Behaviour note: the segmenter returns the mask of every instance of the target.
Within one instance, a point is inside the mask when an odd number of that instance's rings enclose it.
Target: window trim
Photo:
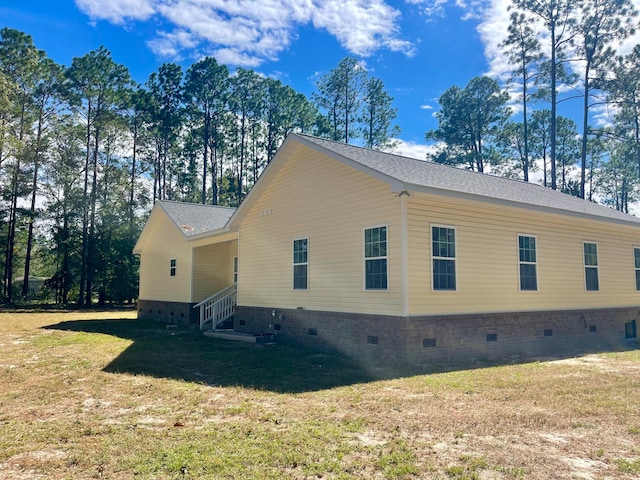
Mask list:
[[[309,291],[309,237],[301,237],[292,240],[292,251],[292,290],[297,291]],[[306,288],[296,288],[295,283],[295,267],[298,266],[302,266],[302,265],[306,266]],[[306,241],[306,262],[295,262],[295,246],[296,242],[302,241]]]
[[[538,240],[537,235],[522,233],[517,233],[517,249],[518,271],[518,282],[519,292],[527,293],[530,292],[539,292],[539,280],[538,257]],[[526,262],[520,260],[520,238],[523,237],[533,238],[535,242],[535,262]],[[530,265],[535,265],[535,273],[536,289],[522,289],[521,264]]]
[[[172,258],[171,260],[170,258],[170,271],[169,276],[172,277],[176,277],[177,275],[177,260],[176,258]]]
[[[239,258],[237,255],[232,257],[232,280],[233,284],[236,284],[238,280],[239,264]]]
[[[371,291],[374,292],[389,291],[389,229],[388,224],[380,224],[371,226],[363,227],[362,232],[362,242],[363,274],[363,291],[367,292]],[[385,228],[386,238],[385,242],[386,244],[386,255],[377,257],[366,257],[366,231],[377,228]],[[382,259],[386,260],[386,288],[367,288],[367,270],[366,268],[368,260],[382,260]]]
[[[430,258],[431,280],[431,291],[439,293],[453,293],[458,292],[458,259],[458,240],[457,227],[452,225],[439,224],[435,223],[431,223],[429,226],[429,248]],[[455,257],[437,257],[433,255],[433,228],[444,228],[454,230],[454,239]],[[447,289],[435,288],[434,259],[451,260],[454,262],[455,288],[451,289]]]
[[[638,275],[640,272],[640,266],[636,265],[636,251],[640,251],[640,246],[633,246],[633,257],[634,275],[635,291],[636,291],[640,292],[640,282],[638,282]]]
[[[600,291],[600,280],[599,269],[600,265],[599,258],[599,247],[597,241],[582,241],[582,248],[583,270],[584,286],[585,292],[596,292]],[[585,249],[585,245],[591,244],[596,246],[596,266],[586,264]],[[597,277],[597,289],[589,289],[587,282],[587,268],[595,269]]]

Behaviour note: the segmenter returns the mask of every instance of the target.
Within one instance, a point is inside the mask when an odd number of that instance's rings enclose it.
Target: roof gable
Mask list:
[[[222,231],[236,209],[231,207],[197,204],[163,200],[157,200],[133,250],[136,254],[141,252],[156,223],[152,220],[159,215],[165,215],[181,234],[186,240],[190,240]]]

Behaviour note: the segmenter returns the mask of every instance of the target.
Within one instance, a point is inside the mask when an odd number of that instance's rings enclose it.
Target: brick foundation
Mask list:
[[[140,319],[146,319],[155,320],[163,323],[180,325],[185,326],[191,324],[199,324],[199,310],[191,308],[196,304],[194,303],[170,302],[165,301],[149,300],[139,299],[137,303],[137,317]]]
[[[248,333],[274,333],[277,342],[293,343],[319,350],[339,352],[364,363],[376,365],[410,365],[440,363],[471,363],[477,360],[497,360],[512,357],[528,359],[550,356],[568,356],[594,351],[614,351],[637,344],[637,338],[625,339],[625,323],[640,319],[640,308],[559,311],[408,317],[283,309],[248,307],[239,306],[236,310],[235,330]]]

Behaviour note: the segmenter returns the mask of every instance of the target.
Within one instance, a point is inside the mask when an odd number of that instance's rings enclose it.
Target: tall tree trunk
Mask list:
[[[130,179],[129,206],[129,237],[132,238],[133,237],[134,217],[134,204],[135,182],[136,169],[137,151],[138,129],[137,123],[135,123],[133,130],[133,145],[131,170]]]
[[[35,215],[38,183],[38,176],[40,152],[40,148],[42,136],[42,130],[43,120],[42,113],[39,117],[36,140],[36,149],[34,153],[34,170],[32,182],[32,192],[30,210],[28,230],[27,245],[25,258],[24,279],[23,281],[22,296],[26,299],[28,295],[31,260],[33,239],[33,231]]]
[[[556,49],[556,37],[555,22],[552,22],[550,27],[551,39],[551,112],[550,135],[550,153],[551,175],[551,188],[555,191],[557,188],[556,154],[557,117],[557,91],[556,84],[557,80]]]
[[[218,156],[218,147],[217,143],[212,144],[210,149],[211,163],[211,173],[212,195],[212,205],[218,205],[218,198],[219,194],[218,189],[218,183],[217,178],[218,174],[217,170]],[[218,137],[218,130],[217,125],[214,128],[215,139],[219,138]]]
[[[586,170],[587,146],[588,124],[589,100],[589,91],[590,87],[589,82],[589,78],[590,62],[587,62],[585,70],[584,81],[583,115],[583,131],[581,145],[581,166],[580,189],[580,195],[584,200],[585,196]]]
[[[207,173],[209,156],[208,152],[209,148],[209,135],[211,119],[210,118],[210,114],[208,108],[205,108],[204,114],[205,116],[204,128],[203,137],[203,163],[202,186],[201,203],[206,205],[207,181]]]
[[[528,134],[528,129],[527,106],[527,81],[525,78],[523,81],[523,134],[524,138],[523,169],[524,181],[527,182],[529,181],[529,157]]]
[[[19,192],[19,185],[21,165],[21,157],[24,153],[24,147],[23,142],[25,133],[26,113],[26,94],[23,92],[20,117],[20,122],[18,139],[19,143],[19,150],[16,156],[15,170],[12,178],[10,207],[5,260],[5,295],[6,303],[12,303],[13,266],[15,249],[15,239],[17,219],[17,203]]]
[[[80,275],[78,305],[80,306],[84,305],[85,286],[87,273],[87,265],[86,260],[87,256],[88,226],[88,212],[87,199],[88,201],[89,170],[91,155],[91,124],[92,106],[90,101],[87,108],[86,146],[86,150],[84,172],[83,199],[82,207],[83,211],[82,224],[82,247]]]
[[[20,162],[18,159],[15,166],[16,168],[12,181],[10,210],[6,248],[5,267],[5,295],[6,303],[11,304],[12,302],[13,265],[15,249],[15,239],[17,216],[17,208],[18,188],[19,178]]]
[[[246,124],[246,115],[243,111],[241,122],[240,149],[240,158],[238,166],[237,191],[237,206],[239,206],[242,200],[242,181],[244,173],[245,156],[246,154],[245,150]]]
[[[64,216],[63,225],[64,239],[63,248],[63,261],[61,270],[62,272],[61,286],[62,292],[62,303],[67,305],[70,286],[70,267],[69,269],[70,255],[68,241],[68,231],[69,227],[68,222],[68,212],[63,211]]]
[[[98,154],[100,130],[97,126],[95,129],[95,139],[92,166],[92,185],[90,197],[90,212],[87,255],[86,262],[87,266],[86,281],[85,304],[88,306],[92,304],[92,291],[94,275],[95,239],[95,223],[96,215],[97,193]]]

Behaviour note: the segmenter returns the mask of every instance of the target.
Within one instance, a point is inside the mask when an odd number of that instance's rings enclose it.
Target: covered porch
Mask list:
[[[238,260],[238,240],[234,238],[223,241],[204,245],[194,246],[193,255],[192,299],[196,304],[192,307],[198,311],[199,326],[201,330],[215,330],[223,326],[231,327],[237,298]]]

